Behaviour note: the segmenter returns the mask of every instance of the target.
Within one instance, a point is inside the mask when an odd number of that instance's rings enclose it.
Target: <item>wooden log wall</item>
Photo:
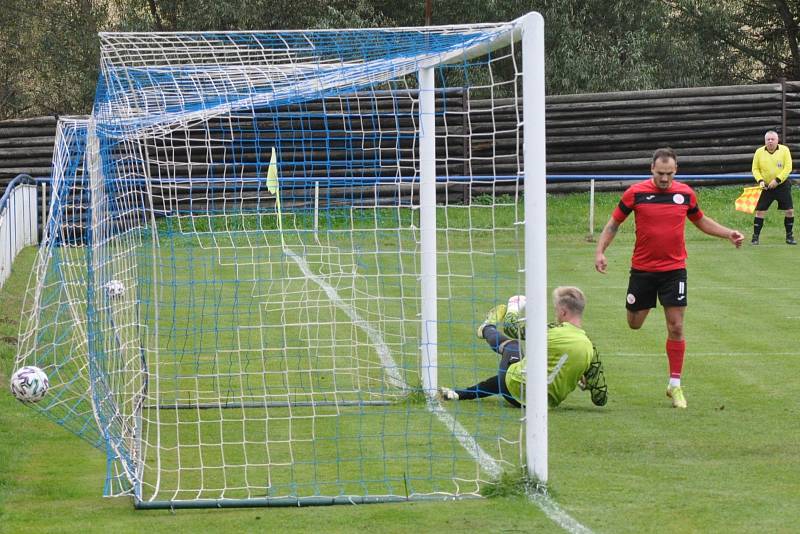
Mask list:
[[[781,84],[734,86],[578,95],[552,96],[547,101],[547,142],[548,174],[645,174],[649,171],[650,157],[655,148],[669,146],[678,152],[680,174],[748,173],[750,169],[754,150],[763,143],[764,133],[769,129],[782,129],[784,95]],[[800,140],[800,113],[790,119],[781,142],[787,141],[794,157],[800,157],[800,145],[793,143]],[[786,84],[787,101],[795,102],[800,111],[800,94],[797,86]],[[789,128],[792,119],[797,127]]]
[[[26,174],[37,177],[49,176],[54,146],[57,118],[51,116],[22,119],[15,119],[0,121],[0,191],[4,191],[7,184],[18,174]]]
[[[773,84],[551,96],[546,101],[548,174],[647,174],[653,149],[667,145],[677,149],[681,174],[748,173],[754,150],[762,144],[765,130],[778,129],[794,155],[796,169],[800,163],[800,81]],[[438,173],[454,175],[515,174],[515,152],[521,149],[521,139],[514,130],[518,113],[513,99],[466,101],[463,96],[450,93],[438,103],[447,105],[447,113],[437,121],[437,133],[444,141],[438,146]],[[273,129],[287,120],[292,128],[315,132],[340,130],[325,148],[325,155],[307,151],[308,141],[282,142],[283,150],[278,159],[288,165],[297,164],[293,174],[325,175],[328,171],[321,165],[307,165],[307,161],[324,157],[341,158],[348,154],[346,136],[354,134],[375,159],[393,152],[395,140],[372,136],[390,116],[387,106],[396,106],[400,117],[392,126],[396,129],[414,131],[414,109],[411,96],[405,101],[358,99],[360,108],[350,106],[337,110],[328,107],[303,120],[295,117],[259,118],[253,126]],[[49,177],[56,125],[55,116],[0,121],[0,191],[19,173]],[[171,156],[200,172],[214,154],[227,150],[223,143],[210,152],[187,141],[188,150]],[[414,173],[411,161],[416,150],[412,135],[402,136],[401,157],[409,160],[386,166],[385,175]],[[263,170],[265,154],[256,151],[237,154],[238,160],[255,165],[252,172]],[[170,147],[151,145],[148,150],[160,160]],[[486,166],[487,156],[498,153],[507,155],[495,165]],[[353,172],[344,163],[331,175]],[[354,129],[353,112],[366,118]],[[481,136],[494,129],[497,133]],[[334,119],[324,117],[329,111]],[[290,124],[300,119],[305,123]]]

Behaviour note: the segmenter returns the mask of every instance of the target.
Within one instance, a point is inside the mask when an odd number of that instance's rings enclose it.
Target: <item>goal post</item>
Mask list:
[[[419,72],[419,128],[420,236],[420,282],[422,299],[421,308],[421,383],[426,396],[436,396],[438,387],[438,353],[437,349],[438,327],[437,283],[436,158],[435,120],[436,116],[434,73],[433,67],[423,67]]]
[[[528,333],[526,347],[528,354],[526,366],[527,377],[526,388],[526,446],[527,472],[532,479],[546,485],[548,479],[547,326],[548,309],[547,280],[546,200],[545,85],[545,62],[534,54],[523,54],[523,120],[527,133],[523,144],[525,192],[524,208],[525,214],[525,289],[527,302],[531,304],[526,308]],[[522,34],[522,50],[544,50],[544,22],[540,14],[533,13],[526,16]]]
[[[545,176],[543,22],[537,13],[507,23],[411,28],[248,32],[101,33],[101,75],[92,117],[60,123],[50,220],[33,277],[16,365],[39,365],[51,377],[52,394],[34,406],[108,454],[107,495],[131,495],[138,508],[317,505],[476,497],[507,470],[547,481]],[[443,402],[438,388],[470,386],[497,373],[498,356],[474,333],[491,307],[521,293],[527,296],[529,318],[527,408],[521,412],[497,396],[474,401]]]

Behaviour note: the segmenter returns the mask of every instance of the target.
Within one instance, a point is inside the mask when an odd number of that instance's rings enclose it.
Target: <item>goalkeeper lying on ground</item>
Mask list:
[[[548,399],[550,408],[557,406],[577,387],[590,390],[592,402],[599,407],[607,403],[607,389],[602,364],[596,349],[581,327],[583,311],[585,306],[585,296],[579,288],[565,286],[554,289],[553,296],[556,322],[548,325]],[[507,312],[507,305],[501,304],[490,310],[485,321],[478,328],[478,337],[486,340],[490,347],[501,356],[497,375],[464,389],[441,388],[441,396],[446,400],[468,400],[501,394],[508,402],[517,407],[521,406],[525,383],[524,357],[521,353],[519,339],[525,339],[525,329],[519,318],[521,313]],[[501,326],[506,335],[497,329]]]

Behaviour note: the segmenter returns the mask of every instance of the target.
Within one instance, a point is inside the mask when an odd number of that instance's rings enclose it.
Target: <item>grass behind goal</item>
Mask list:
[[[148,459],[144,469],[142,498],[162,500],[280,498],[297,495],[433,496],[443,494],[479,494],[479,482],[487,480],[469,447],[463,447],[448,424],[441,422],[419,389],[418,321],[407,319],[416,316],[418,294],[415,250],[417,221],[406,221],[411,230],[400,230],[389,214],[406,219],[412,210],[361,209],[365,214],[340,218],[350,223],[312,235],[312,231],[252,231],[262,224],[260,215],[207,217],[205,227],[184,233],[181,218],[165,219],[159,226],[158,241],[171,244],[151,252],[148,235],[135,253],[141,278],[159,285],[158,303],[143,301],[153,350],[148,359],[150,382],[142,419],[143,456]],[[514,232],[497,232],[492,225],[511,227],[517,214],[513,202],[486,215],[480,209],[442,208],[440,216],[449,222],[441,235],[451,253],[440,258],[447,305],[440,310],[440,362],[447,382],[469,384],[496,373],[497,359],[473,331],[506,282],[520,277]],[[502,403],[476,403],[473,407],[455,411],[457,420],[477,446],[509,468],[519,464],[520,413],[500,410]],[[300,216],[286,215],[283,227],[307,228]],[[114,316],[121,315],[132,295],[113,302]],[[386,382],[387,365],[400,384]],[[224,226],[226,233],[214,233],[215,226]],[[376,246],[375,240],[387,240],[387,246]],[[155,317],[153,309],[169,310]],[[386,229],[374,229],[379,219]],[[313,273],[326,273],[324,282]]]
[[[687,352],[684,379],[690,409],[683,413],[672,409],[663,394],[668,369],[663,351],[665,332],[661,308],[654,310],[641,331],[629,331],[624,320],[624,295],[632,243],[633,221],[626,222],[609,251],[609,275],[601,276],[593,270],[594,244],[585,242],[588,195],[551,196],[548,200],[549,285],[576,284],[587,292],[586,330],[597,344],[607,367],[610,401],[604,409],[594,409],[586,396],[576,392],[560,407],[550,411],[551,491],[555,500],[576,520],[594,532],[751,532],[792,532],[800,517],[794,498],[800,493],[797,412],[795,377],[800,369],[795,337],[800,314],[794,296],[800,289],[800,280],[792,270],[800,250],[784,245],[780,212],[770,210],[760,246],[736,250],[728,243],[703,235],[688,224],[689,304],[686,321]],[[509,494],[476,501],[295,509],[135,512],[127,502],[99,498],[104,460],[103,455],[72,435],[30,412],[7,394],[0,396],[0,532],[117,531],[257,530],[290,524],[289,531],[347,532],[367,528],[383,532],[402,532],[412,523],[425,530],[492,528],[497,531],[561,531],[536,506],[514,493],[514,485],[502,486],[494,493]],[[28,250],[15,266],[14,275],[0,293],[0,368],[4,381],[11,374],[17,316],[33,252]],[[749,234],[752,218],[731,210],[739,188],[698,189],[701,207],[714,218]],[[493,399],[446,406],[459,412],[459,421],[469,421],[469,411],[495,412],[498,417],[514,418],[519,412]],[[598,231],[618,199],[619,193],[598,194]],[[472,322],[479,318],[467,317],[453,326],[452,339],[472,344]],[[459,384],[470,377],[442,373],[441,384]],[[377,428],[373,419],[364,430]]]

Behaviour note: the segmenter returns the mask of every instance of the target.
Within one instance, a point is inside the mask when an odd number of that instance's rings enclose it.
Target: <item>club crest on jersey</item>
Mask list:
[[[676,193],[673,197],[673,202],[676,204],[683,204],[684,202],[684,197],[681,193]]]

